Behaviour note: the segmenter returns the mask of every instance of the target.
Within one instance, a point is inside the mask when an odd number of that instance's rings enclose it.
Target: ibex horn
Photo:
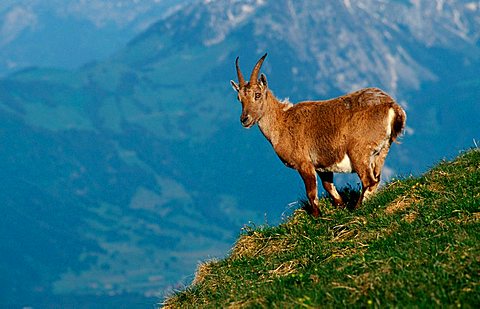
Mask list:
[[[265,58],[266,58],[267,54],[266,52],[258,61],[255,66],[251,74],[250,79],[250,83],[252,84],[257,83],[258,78],[258,74]]]
[[[245,81],[240,69],[239,64],[239,57],[237,57],[235,62],[237,73],[239,84],[240,88],[241,87],[245,86]]]

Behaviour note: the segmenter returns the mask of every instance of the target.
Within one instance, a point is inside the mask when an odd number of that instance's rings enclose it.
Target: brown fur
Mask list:
[[[261,131],[271,144],[279,157],[285,165],[297,170],[303,179],[314,216],[319,216],[316,174],[318,174],[326,191],[330,193],[336,206],[343,206],[343,202],[333,183],[333,172],[344,172],[349,169],[343,165],[337,166],[345,157],[350,160],[352,172],[356,172],[362,183],[362,192],[356,206],[361,206],[361,202],[375,191],[380,181],[381,170],[390,147],[402,131],[405,125],[406,116],[404,110],[387,94],[378,88],[366,88],[331,100],[301,102],[295,105],[279,101],[268,88],[266,78],[263,73],[258,80],[258,74],[266,53],[257,63],[247,84],[244,80],[238,65],[238,57],[236,63],[239,85],[231,81],[233,87],[238,93],[238,98],[242,104],[242,112],[241,119],[242,125],[248,128],[257,123]],[[393,118],[389,119],[390,110],[393,110]]]

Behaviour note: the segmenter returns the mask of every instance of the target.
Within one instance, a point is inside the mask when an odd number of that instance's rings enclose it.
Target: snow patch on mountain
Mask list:
[[[230,2],[229,5],[225,6],[225,2],[221,1],[209,1],[205,2],[209,17],[208,24],[209,28],[213,30],[204,40],[204,44],[207,46],[215,45],[223,41],[230,32],[238,27],[242,22],[247,21],[249,17],[253,15],[258,8],[266,4],[264,0],[253,0],[245,1],[235,0]]]
[[[379,2],[374,0],[305,2],[287,0],[283,1],[207,1],[202,3],[203,7],[191,9],[208,19],[208,30],[204,30],[202,39],[205,46],[220,44],[234,31],[241,29],[253,29],[251,39],[257,41],[258,50],[274,50],[276,45],[289,47],[297,56],[297,61],[310,63],[315,81],[315,91],[321,94],[328,92],[332,86],[343,91],[348,91],[373,84],[380,85],[395,94],[400,87],[418,89],[422,81],[436,80],[435,74],[420,64],[415,53],[409,46],[418,45],[429,48],[455,49],[459,44],[463,46],[462,50],[478,50],[478,41],[480,34],[480,20],[477,13],[479,3],[453,0],[394,2]],[[334,85],[325,85],[324,80],[332,80]]]
[[[3,17],[3,22],[0,23],[0,48],[6,45],[12,41],[26,29],[32,29],[36,26],[38,22],[38,18],[34,11],[28,7],[16,6],[9,10]]]

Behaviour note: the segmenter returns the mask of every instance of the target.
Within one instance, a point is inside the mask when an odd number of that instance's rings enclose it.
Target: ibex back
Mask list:
[[[402,131],[405,125],[406,115],[404,111],[388,94],[377,88],[366,88],[334,99],[323,101],[307,101],[294,104],[279,101],[269,89],[266,77],[263,73],[258,77],[261,66],[267,54],[265,54],[256,64],[247,83],[244,78],[239,67],[237,56],[236,65],[238,84],[231,80],[232,87],[238,92],[238,99],[242,105],[241,124],[248,129],[257,123],[262,133],[272,145],[276,153],[285,165],[298,171],[304,182],[311,209],[312,215],[316,217],[320,215],[317,191],[317,173],[326,191],[330,194],[336,206],[344,207],[344,203],[333,183],[333,173],[357,173],[362,183],[362,191],[356,207],[375,192],[379,184],[382,167],[391,145]]]

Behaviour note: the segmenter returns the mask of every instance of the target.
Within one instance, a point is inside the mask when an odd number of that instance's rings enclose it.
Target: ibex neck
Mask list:
[[[275,97],[271,91],[268,91],[265,109],[262,118],[259,120],[258,125],[260,129],[263,134],[270,142],[274,147],[278,143],[280,136],[281,125],[284,113],[287,109],[291,107],[291,103],[285,103],[281,102]]]

